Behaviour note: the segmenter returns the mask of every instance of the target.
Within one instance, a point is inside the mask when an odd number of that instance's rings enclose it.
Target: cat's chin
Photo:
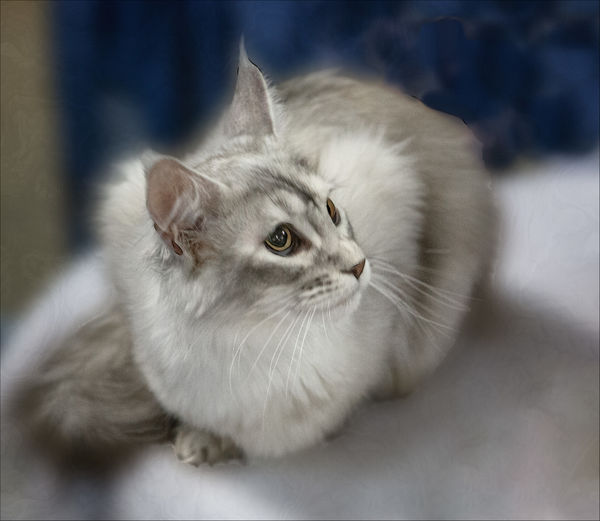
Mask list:
[[[331,315],[331,319],[338,319],[351,316],[359,308],[363,292],[363,288],[357,285],[355,289],[350,294],[338,299],[333,299],[320,310]]]

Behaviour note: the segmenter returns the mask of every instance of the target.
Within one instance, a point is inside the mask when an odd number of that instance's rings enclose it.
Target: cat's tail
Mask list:
[[[130,329],[124,313],[118,309],[112,309],[85,324],[52,353],[18,391],[13,410],[19,422],[43,448],[62,460],[95,463],[105,462],[107,457],[145,443],[169,441],[174,422],[155,399],[133,359]]]

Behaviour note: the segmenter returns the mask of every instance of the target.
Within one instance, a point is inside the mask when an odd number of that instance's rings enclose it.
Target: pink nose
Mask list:
[[[364,269],[365,263],[365,259],[362,260],[362,261],[355,265],[350,269],[350,272],[354,275],[356,279],[359,279]]]

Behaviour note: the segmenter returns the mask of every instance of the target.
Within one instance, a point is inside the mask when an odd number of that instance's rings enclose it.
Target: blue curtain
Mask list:
[[[141,142],[163,149],[181,141],[227,96],[232,85],[240,35],[244,33],[250,55],[275,80],[302,69],[340,65],[388,79],[435,109],[455,114],[469,124],[484,144],[484,160],[493,169],[508,166],[519,154],[538,155],[551,152],[582,152],[597,145],[599,129],[599,3],[595,1],[518,2],[508,1],[301,1],[205,1],[139,2],[131,1],[59,1],[53,5],[56,75],[61,100],[67,179],[70,192],[73,243],[80,243],[88,237],[86,219],[92,185],[109,160]]]

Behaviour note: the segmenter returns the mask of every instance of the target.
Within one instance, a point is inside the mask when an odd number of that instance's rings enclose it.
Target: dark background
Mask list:
[[[112,2],[57,2],[53,15],[59,91],[61,97],[70,199],[73,215],[72,240],[86,239],[85,212],[90,181],[112,156],[140,142],[158,147],[171,145],[185,138],[209,110],[229,93],[240,35],[244,33],[250,55],[275,81],[301,69],[331,66],[341,66],[374,74],[398,85],[433,108],[457,115],[470,125],[484,144],[484,160],[494,170],[507,167],[521,154],[538,156],[550,152],[582,152],[594,147],[598,140],[599,38],[599,2],[568,0],[551,2],[481,1],[421,1],[389,2],[372,0],[367,2],[353,1],[256,2],[244,1]]]

